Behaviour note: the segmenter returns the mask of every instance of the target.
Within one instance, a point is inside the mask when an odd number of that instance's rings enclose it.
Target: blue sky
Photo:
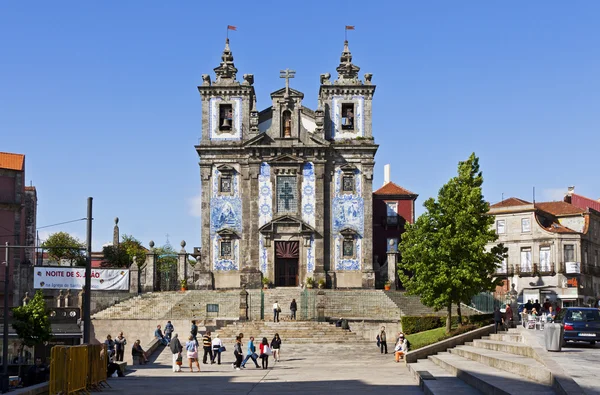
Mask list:
[[[270,105],[269,93],[284,86],[278,71],[287,67],[298,71],[290,86],[305,93],[305,106],[316,108],[320,73],[334,73],[343,47],[344,24],[357,26],[348,36],[355,64],[374,75],[375,92],[373,118],[374,136],[379,145],[374,186],[381,186],[384,164],[391,163],[393,181],[419,194],[418,207],[455,173],[457,163],[474,151],[480,157],[486,198],[493,203],[511,195],[530,200],[535,185],[537,200],[559,199],[569,185],[575,185],[577,193],[600,199],[598,148],[600,89],[600,31],[597,26],[600,2],[528,1],[497,2],[467,1],[365,1],[289,2],[110,1],[98,2],[5,2],[0,5],[0,34],[2,38],[0,106],[0,151],[26,153],[26,176],[39,190],[38,227],[85,217],[87,196],[94,196],[94,249],[111,240],[113,217],[119,216],[121,232],[163,245],[167,234],[175,247],[184,238],[189,248],[200,245],[198,156],[193,148],[201,134],[201,104],[197,88],[203,75],[218,65],[228,23],[239,28],[229,36],[239,76],[253,72],[260,110]],[[63,229],[84,239],[85,222],[43,229],[42,236]]]

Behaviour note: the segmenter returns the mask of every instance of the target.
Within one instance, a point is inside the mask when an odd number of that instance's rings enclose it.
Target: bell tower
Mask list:
[[[243,74],[243,82],[237,81],[237,69],[234,64],[234,59],[227,39],[221,58],[221,64],[214,69],[216,78],[213,83],[209,74],[202,75],[202,85],[198,87],[202,101],[202,143],[222,141],[239,141],[246,140],[258,133],[258,112],[255,107],[256,103],[254,88],[254,76],[250,74]]]
[[[364,74],[364,82],[359,79],[358,74],[360,68],[352,63],[352,56],[346,39],[339,65],[336,69],[338,77],[332,84],[329,73],[321,74],[321,84],[319,94],[319,107],[325,112],[325,137],[330,140],[340,140],[361,138],[372,139],[372,124],[371,120],[372,106],[372,100],[376,85],[371,85],[372,74],[368,73]]]

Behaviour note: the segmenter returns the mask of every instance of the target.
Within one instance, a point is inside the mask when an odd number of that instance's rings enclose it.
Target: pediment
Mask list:
[[[299,219],[289,215],[284,215],[279,217],[278,217],[267,223],[260,228],[259,227],[259,232],[266,235],[268,234],[277,233],[279,227],[288,228],[296,228],[295,233],[306,235],[316,233],[315,229],[303,221]]]
[[[338,232],[345,238],[353,238],[359,236],[359,233],[355,230],[351,228],[348,227],[343,229]]]
[[[304,164],[306,160],[287,154],[282,154],[268,161],[269,164],[295,164],[293,165],[300,164]]]
[[[289,88],[289,96],[292,97],[300,97],[301,99],[305,98],[303,93],[292,88]],[[286,89],[287,88],[282,88],[280,89],[275,91],[271,93],[271,98],[279,97],[283,97],[285,95]]]
[[[268,134],[263,132],[245,142],[243,146],[247,146],[260,145],[269,144],[273,142],[273,140]]]
[[[218,166],[217,169],[220,173],[233,173],[235,172],[235,168],[229,165],[225,164]]]
[[[340,166],[340,170],[345,173],[354,173],[357,169],[357,167],[353,164],[349,163],[343,164],[345,165]]]
[[[217,231],[216,232],[221,238],[228,239],[235,238],[239,238],[239,235],[233,230],[226,228],[225,228]]]

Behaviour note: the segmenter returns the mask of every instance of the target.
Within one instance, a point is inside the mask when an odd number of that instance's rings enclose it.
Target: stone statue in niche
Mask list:
[[[291,137],[291,114],[289,110],[285,110],[282,115],[283,133],[283,138],[287,138]]]

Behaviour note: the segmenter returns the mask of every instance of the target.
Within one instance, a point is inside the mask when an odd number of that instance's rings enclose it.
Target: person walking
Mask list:
[[[212,350],[212,345],[211,332],[207,331],[203,337],[202,339],[203,341],[203,348],[204,352],[203,357],[203,364],[207,364],[207,357],[210,357],[211,364],[213,364],[214,363]]]
[[[111,335],[107,335],[105,342],[108,358],[110,360],[114,357],[115,353],[115,342],[112,340]]]
[[[190,372],[193,372],[193,363],[195,362],[198,369],[198,372],[200,372],[200,367],[198,357],[198,346],[196,343],[196,341],[192,335],[190,335],[187,342],[186,341],[186,346],[187,356],[189,363]]]
[[[297,303],[296,303],[295,299],[292,299],[292,301],[290,305],[291,316],[290,317],[291,320],[296,320]]]
[[[281,311],[281,307],[279,306],[277,301],[274,302],[273,306],[274,322],[279,322],[279,314]]]
[[[214,363],[216,358],[218,361],[218,365],[222,364],[221,363],[221,355],[222,351],[225,351],[224,348],[222,341],[219,337],[218,333],[212,341],[212,350],[213,354],[212,358],[211,363]]]
[[[247,354],[241,364],[241,368],[245,368],[245,365],[248,360],[248,359],[252,359],[254,363],[256,368],[260,368],[257,362],[257,359],[256,348],[254,344],[254,337],[251,336],[247,345]]]
[[[242,358],[243,353],[242,348],[242,344],[240,336],[237,336],[236,339],[234,346],[234,355],[236,359],[236,360],[232,365],[233,369],[240,370],[243,357]]]
[[[166,346],[168,343],[169,342],[165,339],[161,329],[161,325],[157,325],[157,329],[155,330],[154,337],[158,339],[160,343]]]
[[[386,337],[385,326],[382,326],[379,334],[380,348],[382,355],[384,352],[384,348],[385,350],[385,354],[388,354],[388,351]]]
[[[496,335],[498,332],[498,327],[502,325],[503,319],[503,318],[502,314],[497,306],[494,309],[494,313],[495,331]]]
[[[192,320],[191,323],[192,323],[190,332],[193,337],[195,342],[197,346],[198,344],[197,336],[198,332],[198,328],[195,320]]]
[[[260,355],[263,370],[268,368],[268,361],[269,357],[272,353],[271,349],[270,349],[268,341],[266,337],[263,337],[261,344],[259,345]]]
[[[182,347],[181,343],[178,338],[178,334],[176,332],[171,339],[169,346],[173,356],[173,372],[181,372],[182,356],[183,347]]]
[[[116,357],[116,361],[123,361],[124,352],[125,346],[128,343],[123,335],[123,332],[120,332],[117,338],[114,340],[115,344]]]
[[[509,303],[506,306],[505,313],[505,317],[504,319],[505,325],[507,328],[511,328],[513,324],[514,319],[512,309]]]
[[[165,337],[169,342],[171,339],[172,334],[174,331],[174,327],[171,322],[172,321],[168,321],[165,327]]]
[[[278,333],[275,333],[274,337],[271,342],[271,348],[273,353],[273,357],[274,361],[279,362],[280,362],[280,357],[281,339]]]

